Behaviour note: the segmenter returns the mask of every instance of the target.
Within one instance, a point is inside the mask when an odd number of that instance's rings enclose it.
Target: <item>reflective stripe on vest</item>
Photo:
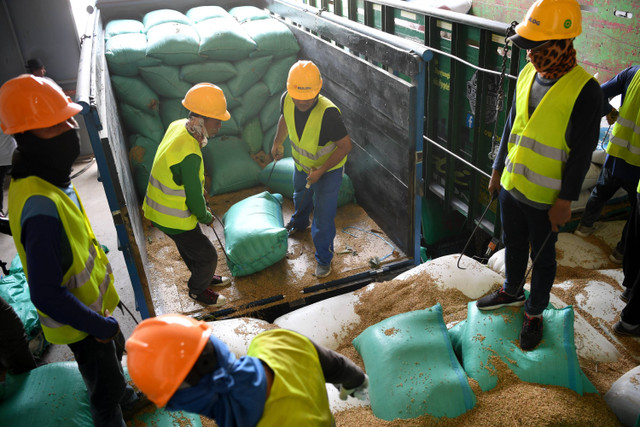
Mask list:
[[[159,146],[155,156],[145,198],[143,204],[144,217],[162,226],[182,230],[192,230],[197,224],[197,219],[188,208],[186,202],[186,193],[183,185],[177,185],[174,181],[170,167],[180,163],[190,154],[197,154],[200,158],[199,178],[204,187],[204,168],[201,151],[197,140],[190,135],[185,127],[186,119],[181,119],[170,124]]]
[[[31,176],[23,179],[12,180],[9,192],[9,201],[10,221],[14,239],[27,279],[29,275],[25,249],[21,242],[21,222],[23,207],[31,196],[43,196],[55,203],[59,217],[71,248],[72,264],[64,273],[61,286],[65,287],[81,302],[95,312],[102,314],[107,310],[113,312],[120,300],[113,284],[113,273],[107,257],[97,241],[83,208],[79,208],[63,191],[51,184],[35,176]],[[38,309],[41,324],[46,340],[56,344],[69,344],[85,339],[87,333],[56,321]]]
[[[531,87],[536,75],[535,67],[529,63],[521,72],[517,82],[516,105],[516,115],[508,143],[508,153],[500,184],[507,190],[516,189],[531,201],[550,205],[554,203],[560,191],[564,169],[570,150],[565,139],[566,131],[575,102],[583,87],[591,77],[582,67],[577,66],[555,83],[544,96],[531,117],[529,117],[529,100]]]
[[[317,103],[312,110],[304,127],[302,138],[298,138],[295,122],[295,105],[290,95],[286,94],[283,107],[283,114],[288,131],[289,137],[292,143],[292,153],[294,161],[298,170],[302,170],[309,174],[311,168],[317,168],[323,165],[337,148],[334,141],[332,141],[323,146],[319,146],[319,140],[324,113],[326,109],[332,107],[337,108],[329,99],[319,94]],[[347,155],[340,162],[329,170],[338,169],[346,163]]]
[[[635,74],[630,84],[627,89],[624,102],[619,111],[619,115],[613,127],[610,140],[606,150],[608,154],[622,159],[629,164],[636,166],[640,166],[640,68]]]

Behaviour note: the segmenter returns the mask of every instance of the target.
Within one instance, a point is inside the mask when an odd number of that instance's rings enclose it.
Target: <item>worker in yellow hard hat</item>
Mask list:
[[[188,118],[175,121],[170,124],[156,152],[143,205],[144,216],[174,241],[181,256],[191,273],[188,283],[189,296],[204,305],[220,306],[226,303],[226,298],[213,290],[210,286],[224,286],[230,283],[230,278],[215,274],[218,259],[216,249],[200,228],[199,224],[212,225],[214,216],[208,209],[204,195],[204,166],[201,149],[207,144],[209,138],[215,136],[220,129],[222,121],[229,120],[230,116],[223,91],[217,86],[210,83],[200,83],[193,86],[185,95],[182,104],[189,112]]]
[[[310,214],[313,210],[312,236],[317,264],[315,272],[316,277],[321,278],[328,276],[331,272],[331,263],[334,251],[333,242],[336,233],[335,222],[338,196],[347,155],[351,150],[352,144],[338,108],[327,98],[319,94],[322,87],[322,78],[318,68],[312,61],[298,61],[290,69],[287,81],[287,91],[283,94],[281,102],[281,113],[271,152],[275,160],[281,159],[284,153],[283,144],[288,135],[291,141],[293,157],[296,166],[293,179],[294,187],[294,214],[286,226],[290,235],[308,227]]]
[[[211,328],[205,323],[180,314],[167,314],[145,320],[136,327],[126,344],[128,371],[135,385],[145,392],[156,405],[171,410],[184,410],[214,419],[219,427],[242,426],[331,426],[333,422],[325,384],[332,383],[340,389],[340,397],[345,401],[349,395],[366,401],[368,394],[368,376],[350,360],[338,353],[317,344],[301,334],[286,329],[273,329],[260,333],[252,341],[245,356],[237,358],[222,341],[215,337]]]
[[[0,126],[5,133],[15,138],[18,147],[14,153],[8,199],[10,228],[29,286],[31,300],[37,309],[44,336],[51,343],[69,345],[88,390],[91,413],[96,426],[124,426],[123,413],[127,419],[148,402],[126,384],[121,364],[124,340],[117,320],[111,314],[119,301],[109,260],[95,236],[79,197],[70,179],[71,168],[80,151],[78,125],[74,117],[83,108],[70,100],[59,87],[45,78],[24,74],[6,82],[0,89]]]
[[[577,62],[572,40],[581,33],[581,17],[580,6],[576,0],[537,0],[529,9],[523,22],[516,27],[516,34],[509,39],[519,47],[526,50],[530,61],[519,74],[513,104],[505,126],[488,189],[491,194],[499,193],[505,252],[506,279],[501,289],[476,301],[477,309],[490,310],[505,306],[525,306],[524,319],[520,336],[520,347],[525,351],[534,349],[541,341],[543,334],[543,312],[548,305],[556,271],[555,243],[559,229],[571,218],[571,201],[578,199],[583,181],[590,164],[591,155],[598,141],[603,95],[599,85]],[[530,296],[525,300],[523,286],[530,252],[533,263]]]

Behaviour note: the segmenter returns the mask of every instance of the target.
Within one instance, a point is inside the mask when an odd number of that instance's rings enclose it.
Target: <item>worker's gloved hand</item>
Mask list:
[[[341,384],[339,388],[340,392],[339,396],[341,400],[347,400],[348,396],[351,396],[360,400],[366,400],[368,397],[368,387],[369,383],[368,381],[368,377],[365,373],[365,378],[363,382],[360,386],[353,389],[344,388]]]

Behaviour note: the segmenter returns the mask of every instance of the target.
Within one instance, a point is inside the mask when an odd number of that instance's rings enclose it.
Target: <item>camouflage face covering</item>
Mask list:
[[[201,148],[203,148],[207,145],[208,141],[208,133],[204,124],[204,118],[199,116],[190,116],[185,126],[187,130],[199,143]]]
[[[528,57],[538,73],[544,78],[551,79],[556,79],[561,77],[575,67],[576,63],[576,52],[574,48],[572,39],[563,39],[561,40],[552,40],[537,48],[528,51]]]

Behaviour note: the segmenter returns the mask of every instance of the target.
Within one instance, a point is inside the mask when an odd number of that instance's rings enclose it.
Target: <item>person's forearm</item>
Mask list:
[[[327,160],[319,169],[323,173],[329,170],[341,162],[344,158],[350,152],[352,148],[352,144],[348,135],[339,141],[335,142],[336,148]]]
[[[341,384],[348,389],[352,389],[361,386],[365,379],[365,375],[363,371],[349,359],[339,353],[317,344],[311,341],[317,351],[323,373],[325,378],[326,383]]]

